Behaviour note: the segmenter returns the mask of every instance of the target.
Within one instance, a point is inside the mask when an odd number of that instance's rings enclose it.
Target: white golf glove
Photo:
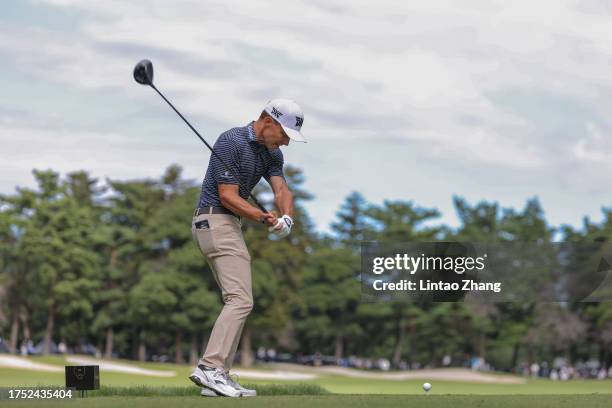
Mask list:
[[[294,222],[291,217],[287,215],[283,215],[283,216],[277,219],[277,223],[273,226],[269,227],[269,232],[273,233],[279,238],[283,238],[289,235]]]

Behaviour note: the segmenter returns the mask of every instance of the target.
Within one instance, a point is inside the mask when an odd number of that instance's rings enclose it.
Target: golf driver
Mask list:
[[[208,148],[215,157],[221,162],[225,169],[227,171],[236,179],[240,187],[247,191],[250,197],[263,213],[269,213],[259,202],[251,192],[246,189],[240,182],[240,180],[230,167],[226,164],[200,134],[172,104],[155,86],[153,83],[153,65],[151,61],[146,59],[144,59],[136,64],[133,73],[134,78],[139,84],[151,86],[168,104],[199,138]]]

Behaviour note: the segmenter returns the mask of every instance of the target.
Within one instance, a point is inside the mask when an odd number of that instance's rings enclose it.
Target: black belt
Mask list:
[[[231,215],[235,217],[240,218],[240,217],[224,207],[208,206],[210,207],[207,207],[197,208],[194,213],[194,216],[198,216],[202,214],[224,214]]]

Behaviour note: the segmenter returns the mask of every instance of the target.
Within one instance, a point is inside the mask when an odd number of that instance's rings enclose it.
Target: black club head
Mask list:
[[[139,83],[143,85],[153,85],[153,65],[150,60],[144,59],[137,63],[134,69],[133,75],[135,80]]]

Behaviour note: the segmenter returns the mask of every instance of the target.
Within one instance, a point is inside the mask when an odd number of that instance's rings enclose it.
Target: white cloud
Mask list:
[[[574,145],[572,149],[575,157],[578,161],[584,162],[601,163],[608,164],[612,171],[612,164],[609,153],[612,148],[610,138],[605,137],[600,127],[593,123],[587,123],[587,129],[588,133],[584,137],[579,139]]]
[[[331,121],[316,113],[309,117],[307,108],[307,127],[316,141],[318,135],[420,137],[413,134],[412,128],[434,129],[447,136],[439,143],[476,133],[488,133],[522,123],[487,101],[486,92],[509,87],[533,87],[587,98],[597,93],[592,78],[607,78],[607,67],[591,67],[570,57],[572,52],[588,52],[595,58],[607,57],[612,46],[612,31],[606,18],[577,11],[573,1],[472,2],[467,8],[449,0],[421,4],[401,2],[372,3],[367,1],[321,4],[305,2],[278,3],[274,2],[139,2],[107,1],[101,2],[48,0],[51,4],[82,8],[102,16],[102,20],[85,22],[78,36],[69,39],[51,35],[43,30],[6,30],[2,47],[32,69],[45,66],[38,74],[82,87],[115,87],[136,95],[128,73],[137,53],[113,52],[113,44],[130,44],[134,50],[151,47],[173,51],[187,63],[200,65],[202,73],[177,68],[177,61],[155,60],[159,81],[165,89],[183,94],[189,110],[198,111],[228,123],[235,121],[235,113],[259,110],[266,89],[289,94],[313,110],[322,110],[337,120]],[[257,62],[245,57],[235,44],[274,50],[284,53],[291,61],[317,64],[319,69],[295,74],[289,65],[279,66],[276,61],[262,59]],[[208,78],[206,69],[219,61],[229,70],[235,65],[236,75]],[[456,134],[459,116],[473,116],[486,125],[461,126],[463,133]],[[350,120],[361,115],[369,126],[360,121],[355,127]],[[34,53],[41,43],[46,45]]]

